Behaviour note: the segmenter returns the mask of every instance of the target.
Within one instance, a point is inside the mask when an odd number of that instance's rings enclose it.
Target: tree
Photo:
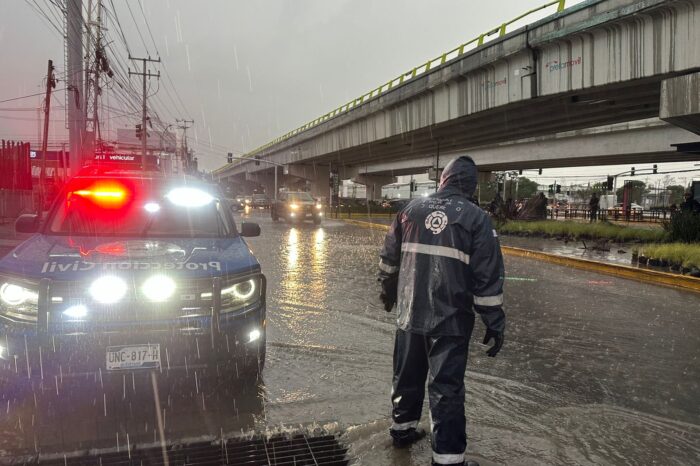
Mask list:
[[[526,177],[521,177],[518,182],[517,189],[518,191],[516,195],[516,199],[532,198],[538,191],[538,183],[529,179]]]
[[[669,185],[665,187],[670,192],[670,196],[669,203],[679,205],[684,201],[684,196],[685,188],[680,185]]]
[[[629,202],[641,204],[643,195],[648,192],[646,185],[643,181],[636,180],[632,180],[627,183],[629,187]],[[625,187],[624,185],[615,191],[619,202],[623,202],[624,198],[624,193]]]

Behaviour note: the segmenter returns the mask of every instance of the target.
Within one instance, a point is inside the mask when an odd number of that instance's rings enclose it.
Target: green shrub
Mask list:
[[[578,239],[608,239],[620,242],[638,241],[645,242],[657,242],[664,241],[667,233],[660,229],[650,229],[621,226],[605,222],[591,224],[568,221],[560,221],[550,220],[529,222],[523,221],[510,221],[496,228],[503,234],[536,234],[555,237],[562,236]]]
[[[651,259],[663,259],[676,264],[680,264],[684,267],[689,268],[696,267],[700,268],[700,244],[674,243],[666,243],[668,244],[650,245],[644,245],[639,248],[639,254],[647,257]]]
[[[674,213],[669,221],[664,223],[664,228],[668,233],[669,241],[678,242],[691,243],[700,242],[700,215],[690,212],[685,211]]]

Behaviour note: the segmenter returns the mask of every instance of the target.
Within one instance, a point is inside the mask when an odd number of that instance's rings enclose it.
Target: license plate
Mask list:
[[[106,366],[107,370],[119,370],[148,369],[159,368],[161,363],[160,356],[160,344],[146,344],[144,345],[114,346],[107,347],[106,352]]]

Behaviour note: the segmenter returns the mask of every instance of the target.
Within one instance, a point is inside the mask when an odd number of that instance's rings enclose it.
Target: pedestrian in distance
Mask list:
[[[593,192],[592,196],[589,202],[590,214],[590,223],[596,222],[598,217],[599,205],[600,200],[597,193]]]
[[[464,380],[469,344],[475,321],[475,312],[479,314],[486,327],[483,343],[495,342],[487,351],[488,356],[495,357],[503,347],[506,318],[503,309],[504,264],[497,235],[487,214],[471,201],[477,186],[477,168],[471,158],[463,156],[450,162],[443,171],[438,191],[428,197],[414,200],[400,211],[386,236],[379,267],[382,286],[381,298],[388,312],[396,305],[398,316],[393,359],[392,408],[392,425],[389,431],[396,447],[404,447],[419,440],[427,434],[419,426],[427,379],[431,418],[433,464],[477,465],[464,457],[467,444],[466,429]]]
[[[691,190],[685,192],[684,197],[684,201],[685,202],[681,203],[680,210],[683,212],[687,212],[700,213],[700,204],[694,197],[694,192]]]

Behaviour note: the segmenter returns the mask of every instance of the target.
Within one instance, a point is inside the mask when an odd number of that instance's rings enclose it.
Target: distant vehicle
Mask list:
[[[270,206],[270,200],[267,196],[266,194],[254,194],[252,197],[252,204],[254,207],[258,207],[269,208]]]
[[[391,200],[386,200],[382,202],[381,206],[385,208],[390,208],[392,211],[397,212],[404,208],[411,201],[408,199],[389,199]]]
[[[0,260],[0,360],[27,362],[16,368],[10,364],[0,365],[0,381],[14,377],[32,380],[76,375],[98,377],[103,373],[124,373],[162,369],[187,371],[198,365],[215,374],[222,368],[240,369],[254,377],[263,367],[265,355],[265,298],[266,282],[259,263],[242,237],[260,235],[258,225],[244,222],[239,233],[220,192],[211,185],[189,177],[172,178],[144,171],[87,167],[64,186],[43,223],[36,215],[21,215],[14,226],[18,232],[34,234]]]
[[[311,196],[308,192],[284,192],[279,194],[277,201],[272,203],[271,208],[271,216],[274,222],[282,218],[289,222],[298,222],[306,220],[311,220],[316,224],[320,224],[324,215],[322,204]]]
[[[636,203],[630,203],[629,206],[631,211],[637,212],[641,211],[644,211],[644,208],[640,205]],[[619,203],[615,205],[614,210],[619,212],[623,212],[624,206],[622,203]]]

